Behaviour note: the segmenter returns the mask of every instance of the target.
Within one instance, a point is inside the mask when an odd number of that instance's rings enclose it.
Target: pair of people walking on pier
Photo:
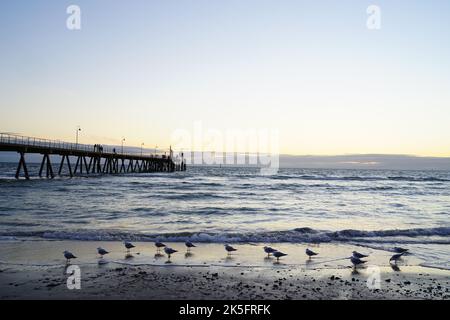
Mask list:
[[[103,151],[103,146],[98,144],[95,144],[94,147],[94,152],[98,152],[102,153]]]

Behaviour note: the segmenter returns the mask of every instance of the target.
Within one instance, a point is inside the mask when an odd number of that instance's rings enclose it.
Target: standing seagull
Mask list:
[[[270,256],[270,254],[275,254],[273,253],[277,251],[277,250],[267,246],[266,246],[263,248],[266,254],[267,253],[268,255],[268,259]]]
[[[136,247],[130,242],[126,241],[124,243],[125,248],[126,248],[128,253],[131,251],[129,250]]]
[[[178,251],[169,247],[164,247],[164,249],[165,253],[168,255],[169,261],[170,259],[172,254],[177,252]]]
[[[307,248],[306,251],[306,253],[309,257],[310,260],[312,256],[315,256],[319,254],[317,253],[316,253],[311,250]]]
[[[101,257],[102,259],[104,255],[109,254],[109,252],[101,247],[98,247],[97,249],[98,253]]]
[[[410,250],[408,249],[407,249],[399,247],[395,247],[393,248],[394,252],[403,254],[404,253],[405,253]]]
[[[277,258],[277,262],[279,262],[279,259],[284,256],[286,256],[288,255],[279,251],[274,251],[273,253],[273,257],[274,256]]]
[[[368,257],[368,255],[365,255],[360,253],[356,251],[351,252],[353,253],[353,257],[359,258],[359,259]]]
[[[66,251],[63,252],[64,256],[66,259],[66,264],[69,264],[71,259],[76,259],[77,257],[75,256],[70,252],[66,250]]]
[[[227,244],[225,246],[225,250],[227,251],[230,256],[231,252],[237,251],[237,249],[236,249],[231,246]]]
[[[160,242],[155,242],[155,245],[157,249],[157,253],[160,252],[161,248],[165,248],[166,246],[164,243]]]
[[[197,247],[190,241],[186,241],[185,244],[185,245],[187,248],[187,252],[190,252],[191,248]]]
[[[394,261],[395,264],[397,264],[397,261],[401,259],[405,252],[401,253],[395,254],[390,258],[389,262],[391,263],[391,261]]]
[[[362,260],[361,259],[354,256],[353,256],[351,257],[350,258],[350,259],[355,269],[358,265],[360,265],[366,263],[366,261]]]

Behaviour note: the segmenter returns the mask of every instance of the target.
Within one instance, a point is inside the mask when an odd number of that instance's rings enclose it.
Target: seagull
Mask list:
[[[66,262],[67,264],[70,263],[71,258],[72,259],[76,259],[77,257],[75,256],[70,252],[66,250],[66,251],[63,252],[65,259],[66,257]]]
[[[227,254],[231,254],[231,252],[236,251],[238,250],[236,249],[231,246],[227,244],[225,246],[225,250],[229,253]]]
[[[169,247],[164,247],[164,250],[166,254],[167,254],[169,259],[170,259],[171,255],[174,253],[178,252],[178,251]]]
[[[270,254],[275,254],[273,253],[277,251],[277,250],[267,246],[266,246],[263,248],[266,254],[267,252],[268,256],[269,258],[270,256]]]
[[[277,259],[277,263],[281,257],[286,256],[288,255],[279,251],[274,251],[273,254]]]
[[[369,256],[367,255],[365,255],[360,253],[356,251],[351,252],[353,253],[353,257],[360,258],[358,259],[364,258]]]
[[[97,249],[98,253],[101,257],[102,259],[104,255],[109,254],[110,253],[101,247],[98,247]]]
[[[126,241],[124,243],[125,248],[126,246],[127,252],[131,251],[129,250],[136,247],[130,242]]]
[[[399,247],[395,247],[393,248],[394,252],[398,253],[402,253],[402,254],[407,252],[408,251],[410,250],[408,249],[407,249]]]
[[[397,264],[397,261],[401,259],[401,258],[404,254],[405,252],[401,253],[395,254],[390,258],[389,262],[391,263],[391,261],[394,261],[395,264]]]
[[[318,253],[316,253],[307,248],[306,251],[306,253],[309,257],[310,259],[313,255],[314,256],[318,255]]]
[[[361,260],[360,258],[353,256],[351,256],[350,259],[352,263],[354,266],[355,269],[358,265],[366,263],[368,261]]]
[[[165,248],[166,246],[164,243],[160,242],[155,242],[155,245],[157,249],[157,253],[158,252],[162,249],[160,248]]]
[[[196,247],[191,241],[186,241],[185,244],[187,248],[187,252],[190,252],[191,248]]]

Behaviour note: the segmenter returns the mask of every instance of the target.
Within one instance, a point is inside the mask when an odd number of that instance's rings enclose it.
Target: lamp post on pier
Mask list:
[[[121,144],[122,142],[121,149],[121,153],[123,154],[124,153],[123,150],[124,146],[125,138],[122,138]]]
[[[81,127],[79,126],[77,126],[76,133],[76,147],[78,147],[79,133],[80,131],[81,133]]]
[[[143,149],[144,143],[141,143],[141,158],[143,155]]]

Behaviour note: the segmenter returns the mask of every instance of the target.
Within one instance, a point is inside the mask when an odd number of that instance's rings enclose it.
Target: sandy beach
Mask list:
[[[388,262],[391,252],[347,245],[323,244],[311,247],[320,254],[309,261],[304,253],[307,244],[271,244],[287,254],[278,264],[274,258],[267,258],[262,249],[265,244],[232,244],[239,250],[229,257],[221,244],[198,244],[191,254],[187,254],[183,243],[165,243],[169,246],[180,251],[173,255],[169,263],[166,255],[155,256],[156,251],[152,242],[135,243],[136,247],[128,258],[121,242],[69,241],[15,241],[0,242],[1,259],[0,270],[0,299],[192,299],[196,300],[211,299],[243,299],[247,300],[284,299],[450,299],[450,271],[419,266],[421,261],[412,255],[407,256],[393,268]],[[71,264],[80,268],[81,289],[68,290],[65,260],[62,254],[63,250],[71,250],[77,257]],[[348,258],[353,250],[370,254],[366,267],[353,270]],[[105,264],[99,263],[100,259],[95,251],[100,246],[112,252],[104,258]]]

